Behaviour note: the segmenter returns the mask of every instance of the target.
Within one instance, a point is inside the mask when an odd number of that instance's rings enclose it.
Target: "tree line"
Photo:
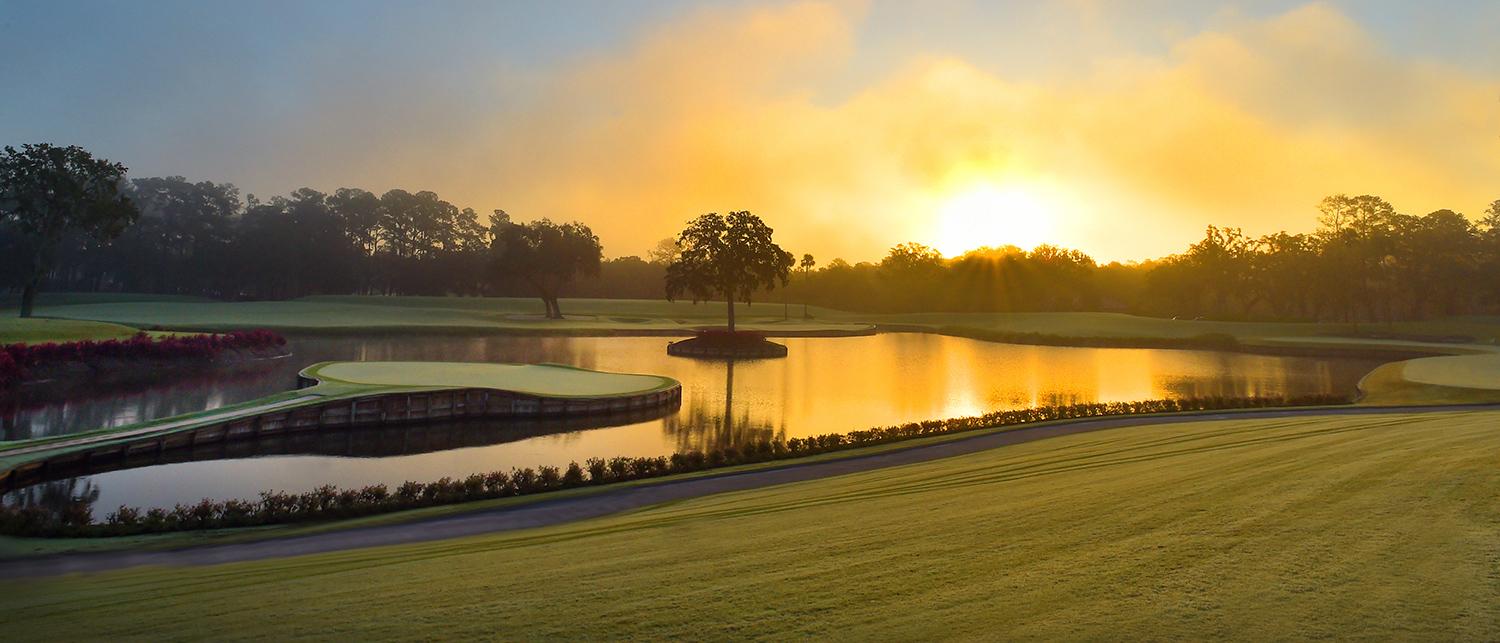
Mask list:
[[[430,191],[340,189],[327,194],[307,187],[262,201],[230,184],[171,177],[125,179],[125,167],[89,156],[84,150],[41,145],[6,148],[0,159],[0,288],[15,290],[117,291],[208,296],[221,299],[278,299],[335,294],[541,296],[548,316],[559,317],[559,297],[659,298],[663,295],[765,300],[768,289],[791,283],[778,299],[864,312],[1113,311],[1194,318],[1358,321],[1390,321],[1500,311],[1500,199],[1474,220],[1446,208],[1423,215],[1402,214],[1380,197],[1333,195],[1320,202],[1315,231],[1250,237],[1237,228],[1208,226],[1204,238],[1176,255],[1143,262],[1100,264],[1084,253],[1054,246],[981,248],[950,259],[916,242],[897,245],[879,262],[818,261],[804,253],[799,261],[769,242],[770,229],[744,228],[765,236],[765,275],[743,268],[744,285],[712,284],[731,272],[711,266],[736,254],[715,249],[720,231],[703,226],[740,215],[694,220],[680,237],[665,239],[645,257],[604,258],[599,239],[582,222],[514,221],[501,209],[482,214],[456,206]]]
[[[1027,252],[1016,247],[982,248],[948,260],[924,245],[896,245],[881,262],[850,265],[839,260],[793,281],[790,296],[840,308],[878,312],[932,312],[1113,311],[1192,318],[1360,322],[1410,320],[1456,315],[1493,313],[1500,309],[1500,199],[1489,205],[1477,222],[1447,208],[1422,215],[1403,214],[1379,196],[1340,194],[1321,200],[1316,231],[1300,234],[1282,232],[1253,238],[1238,228],[1208,226],[1203,238],[1178,254],[1148,262],[1100,264],[1081,252],[1044,245]]]

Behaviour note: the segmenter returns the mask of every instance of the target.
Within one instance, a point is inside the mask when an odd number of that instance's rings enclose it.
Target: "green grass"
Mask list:
[[[1435,357],[1411,360],[1404,363],[1403,376],[1410,381],[1437,386],[1482,389],[1500,391],[1500,353]]]
[[[306,332],[446,332],[463,333],[534,332],[555,333],[648,332],[686,334],[695,327],[724,323],[724,304],[629,300],[564,300],[562,306],[566,320],[545,320],[540,300],[513,298],[403,297],[368,297],[344,296],[265,302],[230,302],[134,301],[43,306],[38,313],[64,318],[106,321],[145,328],[204,331],[256,328]],[[782,319],[782,306],[764,303],[738,309],[742,326],[778,334],[860,332],[866,325],[814,320]]]
[[[1364,394],[1361,403],[1381,405],[1418,404],[1500,403],[1500,351],[1473,354],[1422,358],[1384,364],[1363,377],[1358,387]]]
[[[302,371],[302,376],[317,379],[321,382],[381,388],[399,387],[486,388],[554,397],[615,396],[644,393],[667,388],[677,383],[673,379],[660,376],[603,372],[561,365],[532,364],[431,362],[326,362],[310,366]]]
[[[126,339],[140,332],[135,328],[113,323],[64,319],[28,318],[24,319],[12,316],[0,317],[0,344],[62,342],[89,340]]]
[[[450,638],[932,638],[1275,638],[1492,639],[1500,635],[1500,585],[1493,574],[1500,550],[1500,474],[1491,456],[1500,447],[1499,412],[1249,420],[1131,428],[1056,438],[958,458],[670,504],[638,512],[551,528],[465,539],[206,568],[132,570],[58,580],[0,583],[8,636],[16,640],[95,638]]]
[[[83,292],[42,292],[37,295],[35,305],[39,307],[85,304],[174,301],[179,302],[207,302],[212,300],[198,296],[137,293]],[[0,315],[15,315],[20,305],[20,293],[0,293]]]
[[[212,331],[254,327],[303,332],[536,332],[557,333],[654,332],[681,333],[699,326],[724,324],[723,302],[697,304],[651,300],[569,299],[561,301],[567,320],[544,320],[540,300],[523,298],[331,296],[264,302],[219,302],[120,295],[92,297],[63,295],[43,302],[40,312],[51,316],[112,322],[136,327]],[[784,319],[780,303],[763,302],[738,308],[737,318],[744,326],[774,333],[852,332],[872,324],[913,330],[987,334],[1027,334],[1098,339],[1187,339],[1226,335],[1250,343],[1300,338],[1345,338],[1346,342],[1383,341],[1357,338],[1365,335],[1466,336],[1485,344],[1500,341],[1500,319],[1485,317],[1458,317],[1442,320],[1388,324],[1246,322],[1166,319],[1115,313],[958,313],[870,314],[811,307],[812,320],[801,320],[801,308],[795,306],[790,319]]]

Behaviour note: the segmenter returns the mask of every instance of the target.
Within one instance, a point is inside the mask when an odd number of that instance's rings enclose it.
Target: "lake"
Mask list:
[[[223,373],[180,375],[155,385],[92,391],[53,402],[29,392],[0,401],[0,428],[7,440],[62,434],[130,423],[222,406],[294,388],[298,369],[324,360],[392,360],[554,362],[601,370],[660,374],[683,382],[682,407],[650,416],[524,422],[479,420],[423,426],[345,430],[224,445],[169,457],[185,461],[114,471],[47,484],[47,493],[96,496],[95,513],[101,516],[121,505],[166,506],[204,499],[253,498],[262,490],[304,491],[325,484],[349,486],[466,476],[470,473],[582,461],[591,457],[652,456],[741,445],[769,438],[789,438],[1041,405],[1201,396],[1266,396],[1353,392],[1358,379],[1381,362],[1377,360],[1267,356],[1209,351],[1023,346],[925,334],[895,333],[861,337],[777,339],[789,347],[787,358],[729,363],[666,356],[664,337],[293,337],[291,357]],[[43,493],[40,486],[8,494],[7,501]]]

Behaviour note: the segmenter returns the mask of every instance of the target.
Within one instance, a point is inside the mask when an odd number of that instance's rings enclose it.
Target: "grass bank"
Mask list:
[[[694,328],[724,323],[724,305],[658,301],[572,299],[563,301],[564,320],[545,320],[539,300],[516,298],[407,297],[342,296],[259,302],[123,301],[40,306],[38,314],[61,318],[103,321],[143,328],[194,331],[218,331],[241,328],[262,328],[286,332],[317,333],[442,333],[638,334],[689,335]],[[831,335],[869,333],[869,324],[824,320],[803,321],[798,314],[784,320],[781,305],[762,303],[738,308],[740,326],[774,335]]]
[[[254,327],[290,332],[358,333],[422,333],[685,334],[694,328],[725,323],[724,304],[647,300],[563,299],[567,320],[543,320],[540,301],[526,298],[334,296],[263,302],[224,302],[118,295],[113,299],[63,295],[43,302],[38,314],[69,319],[101,321],[142,328],[209,331]],[[1460,317],[1441,320],[1387,324],[1251,322],[1164,319],[1116,313],[1063,312],[1037,313],[950,313],[870,314],[809,307],[813,320],[802,319],[799,306],[785,319],[781,304],[764,302],[737,308],[737,318],[744,327],[777,335],[858,333],[873,327],[1031,342],[1130,343],[1212,348],[1227,341],[1255,345],[1301,339],[1300,348],[1348,349],[1352,343],[1368,343],[1374,350],[1400,350],[1401,339],[1431,344],[1430,340],[1468,338],[1480,344],[1500,342],[1500,318]],[[1324,338],[1343,340],[1319,346]]]
[[[1432,357],[1383,364],[1362,378],[1359,387],[1364,396],[1362,402],[1368,404],[1439,404],[1500,402],[1500,352]]]
[[[936,635],[996,638],[1494,638],[1500,635],[1500,588],[1493,580],[1494,551],[1500,550],[1500,507],[1489,501],[1500,485],[1491,455],[1500,445],[1497,411],[1408,415],[1222,421],[1132,428],[1062,437],[933,462],[669,504],[638,512],[543,529],[465,539],[215,567],[146,569],[28,583],[0,582],[9,634],[18,640],[133,637],[154,639],[325,636],[332,631],[348,637],[659,638],[929,638]]]
[[[28,344],[53,342],[59,343],[90,340],[97,341],[129,339],[141,331],[137,328],[114,323],[68,319],[32,318],[20,318],[12,316],[2,316],[0,320],[0,344],[24,343]]]

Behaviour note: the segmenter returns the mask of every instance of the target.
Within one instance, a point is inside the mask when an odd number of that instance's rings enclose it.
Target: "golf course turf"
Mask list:
[[[0,344],[25,343],[30,344],[52,342],[58,343],[89,340],[127,339],[139,333],[139,329],[114,323],[63,319],[35,318],[20,318],[8,316],[0,318]]]
[[[304,368],[303,376],[328,384],[380,387],[438,387],[485,388],[552,397],[611,396],[635,394],[658,390],[675,384],[674,380],[662,376],[600,372],[567,366],[543,364],[468,363],[447,362],[327,362]]]
[[[1,585],[8,633],[18,639],[100,637],[347,637],[664,638],[788,637],[898,638],[937,634],[993,638],[1125,638],[1167,634],[1175,638],[1493,638],[1500,634],[1500,585],[1493,579],[1500,509],[1493,500],[1500,476],[1491,456],[1500,448],[1500,411],[1468,411],[1362,416],[1250,419],[1154,425],[1070,435],[922,463],[689,500],[553,527],[442,541],[210,567],[151,568]]]
[[[1492,457],[1500,448],[1500,410],[1473,409],[1172,421],[1066,435],[932,460],[642,506],[619,506],[616,513],[529,529],[209,566],[131,568],[84,575],[0,582],[6,632],[19,640],[102,637],[301,637],[708,638],[908,638],[944,635],[977,638],[1314,638],[1493,639],[1500,636],[1500,586],[1493,575],[1500,553],[1500,473]],[[929,332],[1044,333],[1056,336],[1186,338],[1223,334],[1248,345],[1453,355],[1387,363],[1362,380],[1363,405],[1500,403],[1496,319],[1466,318],[1388,326],[1378,339],[1341,325],[1164,320],[1105,313],[870,315],[815,309],[813,322],[751,317],[750,323],[809,333],[839,333],[871,325]],[[675,332],[716,323],[723,307],[607,300],[564,300],[564,322],[533,320],[533,300],[344,297],[241,304],[143,301],[126,297],[119,301],[66,301],[44,307],[41,314],[175,331],[259,327],[318,332]],[[422,369],[317,365],[305,373],[340,391],[439,383]],[[552,393],[587,395],[641,383],[601,385],[559,375]],[[541,379],[517,369],[507,374],[450,372],[440,383],[459,387],[483,377]],[[461,505],[431,510],[434,518],[465,516]],[[328,523],[306,533],[339,533],[341,523]],[[1470,343],[1422,338],[1470,336]]]

